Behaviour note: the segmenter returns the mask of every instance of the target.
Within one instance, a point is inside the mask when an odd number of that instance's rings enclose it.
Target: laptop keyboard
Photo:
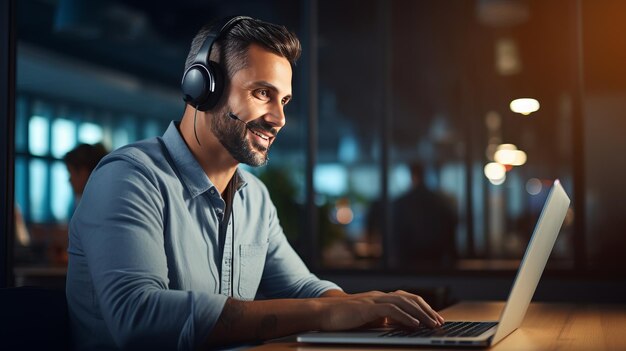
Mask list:
[[[497,324],[497,322],[445,322],[441,327],[433,329],[425,327],[420,327],[416,329],[395,329],[380,335],[380,337],[449,337],[473,337],[478,336]]]

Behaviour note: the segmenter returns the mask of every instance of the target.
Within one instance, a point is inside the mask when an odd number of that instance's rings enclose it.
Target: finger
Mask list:
[[[435,311],[421,296],[415,295],[402,290],[395,291],[395,293],[406,297],[416,302],[429,316],[435,320],[440,324],[442,324],[445,322],[444,318]]]
[[[404,296],[397,294],[386,294],[388,295],[378,298],[376,302],[381,303],[389,303],[393,304],[397,306],[405,312],[423,322],[430,327],[435,327],[439,325],[439,323],[436,318],[433,318],[423,310],[419,304],[415,301]]]
[[[389,318],[398,323],[408,327],[420,327],[420,321],[412,316],[408,313],[403,310],[396,305],[392,303],[381,303],[374,306],[378,317],[382,317]]]
[[[429,305],[424,306],[420,305],[417,300],[413,298],[415,295],[411,296],[409,293],[409,296],[402,296],[402,298],[407,300],[411,304],[414,306],[415,310],[419,315],[420,320],[424,321],[426,325],[432,327],[436,327],[440,326],[438,319],[429,312],[433,312]]]

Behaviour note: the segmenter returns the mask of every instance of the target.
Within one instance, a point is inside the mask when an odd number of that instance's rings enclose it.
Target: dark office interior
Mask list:
[[[286,108],[287,124],[273,145],[268,166],[247,169],[264,181],[276,206],[286,237],[314,274],[339,284],[347,292],[402,289],[423,295],[439,310],[462,300],[505,300],[553,180],[560,179],[572,202],[533,301],[626,303],[626,267],[621,256],[626,250],[625,188],[626,144],[626,2],[618,0],[308,0],[214,1],[182,0],[171,2],[125,0],[2,0],[0,139],[2,239],[0,243],[0,288],[37,287],[63,292],[67,267],[68,224],[78,200],[71,188],[63,157],[79,143],[101,144],[109,151],[138,140],[162,135],[171,120],[179,120],[184,108],[179,85],[191,39],[201,26],[223,16],[242,14],[284,25],[299,36],[304,51],[293,73],[293,102]],[[422,195],[410,195],[418,187]]]

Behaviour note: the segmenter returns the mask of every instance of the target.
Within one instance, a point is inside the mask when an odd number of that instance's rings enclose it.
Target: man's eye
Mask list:
[[[283,106],[288,104],[290,100],[291,99],[286,98],[282,100],[281,103]]]
[[[256,97],[260,99],[265,100],[269,99],[269,91],[266,89],[259,89],[255,91],[255,93]]]

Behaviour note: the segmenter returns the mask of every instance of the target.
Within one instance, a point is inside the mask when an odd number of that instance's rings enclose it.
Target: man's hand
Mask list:
[[[223,344],[256,340],[265,340],[305,331],[313,330],[336,331],[356,328],[386,319],[396,324],[408,327],[416,327],[423,324],[429,327],[438,327],[445,321],[420,297],[401,290],[389,293],[375,291],[350,295],[337,290],[325,292],[322,298],[304,299],[282,299],[258,301],[241,301],[229,298],[207,341],[208,345]]]
[[[321,318],[319,329],[328,331],[350,329],[362,326],[366,324],[386,319],[392,323],[410,327],[416,327],[423,324],[429,327],[437,327],[443,325],[444,319],[437,313],[419,296],[399,290],[391,293],[386,293],[375,291],[350,295],[343,297],[318,299],[316,302],[320,304]]]

